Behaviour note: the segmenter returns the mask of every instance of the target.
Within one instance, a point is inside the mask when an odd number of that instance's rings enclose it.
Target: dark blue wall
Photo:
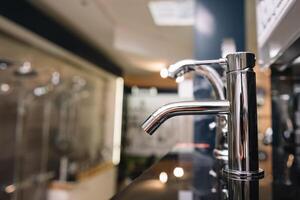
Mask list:
[[[244,0],[196,0],[196,15],[201,16],[201,7],[207,10],[207,12],[212,14],[214,25],[214,31],[210,34],[204,34],[200,32],[195,27],[195,58],[200,59],[212,59],[221,57],[221,49],[220,51],[222,40],[225,38],[233,38],[235,42],[238,51],[242,51],[245,50],[245,29],[244,4]],[[195,24],[203,24],[208,23],[199,18]]]
[[[237,51],[245,51],[245,38],[244,5],[244,0],[197,0],[196,5],[196,25],[194,30],[195,38],[195,59],[216,59],[221,57],[221,45],[224,38],[232,38],[236,44]],[[195,132],[194,137],[195,142],[202,143],[210,143],[212,151],[214,144],[215,132],[209,129],[209,124],[215,120],[214,116],[195,116],[194,128]],[[194,96],[196,100],[213,99],[213,92],[211,87],[207,80],[199,76],[194,78]],[[197,27],[197,23],[201,28]],[[211,32],[206,30],[211,30]]]

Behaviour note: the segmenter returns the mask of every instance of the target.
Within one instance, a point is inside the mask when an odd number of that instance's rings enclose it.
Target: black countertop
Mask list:
[[[158,162],[136,179],[127,187],[112,198],[114,200],[166,200],[170,199],[175,200],[195,200],[199,199],[204,200],[208,200],[219,199],[220,192],[218,192],[218,180],[216,177],[216,169],[215,171],[216,161],[206,147],[201,145],[193,146],[189,146],[176,148],[165,156]],[[183,172],[182,177],[176,177],[174,171],[176,166],[180,176]],[[160,180],[160,174],[162,179],[166,179],[167,174],[167,182],[164,183],[164,180]]]
[[[124,189],[115,195],[111,200],[191,200],[215,200],[223,199],[224,195],[221,186],[225,183],[223,178],[217,178],[219,165],[212,155],[212,153],[205,144],[189,144],[191,145],[181,146],[175,148],[151,167],[147,170]],[[261,200],[270,200],[272,197],[270,187],[270,183],[266,181],[269,178],[265,178],[260,181],[259,195]],[[184,173],[182,177],[176,177],[173,170],[177,167],[182,168]],[[160,175],[163,173],[164,178],[168,177],[166,182],[160,180]]]

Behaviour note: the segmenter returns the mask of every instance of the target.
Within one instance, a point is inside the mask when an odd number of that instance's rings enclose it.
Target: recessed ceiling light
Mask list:
[[[166,78],[169,76],[169,72],[167,68],[162,68],[160,72],[160,76],[165,79]]]
[[[168,180],[168,174],[165,172],[161,172],[159,176],[159,180],[163,183],[166,183]]]
[[[181,167],[175,167],[173,171],[174,176],[178,178],[179,178],[183,177],[184,173],[184,169]]]
[[[194,25],[195,19],[195,1],[193,0],[164,0],[162,1],[150,1],[148,5],[153,19],[155,24],[159,26],[190,26]]]

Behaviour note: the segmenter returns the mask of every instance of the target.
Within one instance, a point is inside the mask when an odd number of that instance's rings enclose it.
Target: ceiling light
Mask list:
[[[183,177],[184,173],[184,171],[182,167],[177,167],[175,168],[174,168],[173,172],[174,176],[178,178]]]
[[[9,185],[5,187],[5,192],[8,193],[13,193],[16,189],[17,188],[13,185]]]
[[[10,89],[10,85],[6,83],[2,83],[0,86],[1,93],[2,91],[4,93],[9,91]]]
[[[169,73],[168,69],[164,68],[162,70],[161,68],[160,75],[162,78],[167,78],[169,74]]]
[[[168,176],[166,172],[161,172],[159,176],[159,178],[160,182],[165,183],[168,181]]]
[[[195,19],[195,1],[193,0],[163,0],[161,1],[150,1],[148,5],[153,19],[156,25],[161,26],[190,26],[194,25]]]

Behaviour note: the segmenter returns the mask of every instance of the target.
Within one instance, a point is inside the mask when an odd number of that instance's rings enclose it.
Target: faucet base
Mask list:
[[[222,173],[224,177],[228,178],[227,179],[243,181],[253,181],[258,180],[264,178],[264,169],[263,171],[260,167],[258,171],[242,171],[227,169],[223,169]]]

